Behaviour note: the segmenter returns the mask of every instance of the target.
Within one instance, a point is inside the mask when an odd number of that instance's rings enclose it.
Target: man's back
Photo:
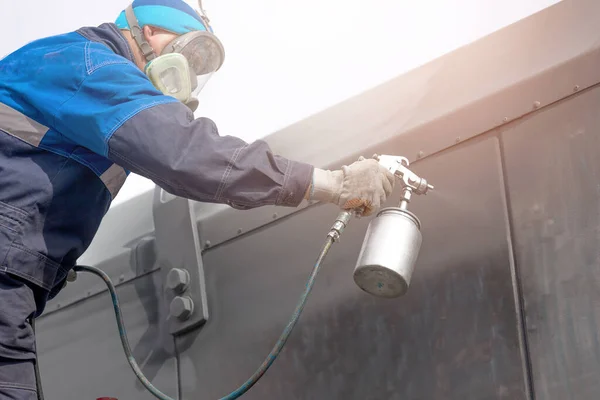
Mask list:
[[[127,172],[106,157],[106,138],[94,132],[75,117],[83,119],[93,113],[96,124],[118,124],[118,113],[109,114],[104,102],[77,101],[83,98],[77,95],[80,90],[95,90],[94,96],[103,96],[103,85],[81,85],[87,78],[103,67],[121,65],[122,73],[139,73],[134,65],[119,53],[126,53],[130,51],[115,25],[107,24],[97,28],[84,28],[79,31],[35,41],[0,60],[0,222],[0,257],[6,260],[4,268],[51,293],[61,282],[91,241],[112,199],[124,182]],[[77,113],[69,112],[70,119],[62,116],[64,108],[77,109]],[[98,130],[104,132],[113,128],[99,125]],[[46,299],[42,299],[38,312],[42,311]],[[122,91],[132,90],[124,85]]]

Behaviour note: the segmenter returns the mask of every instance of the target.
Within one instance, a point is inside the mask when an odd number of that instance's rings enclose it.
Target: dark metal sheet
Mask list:
[[[526,399],[509,259],[498,143],[496,138],[470,143],[418,163],[416,170],[437,186],[436,195],[415,198],[412,208],[422,220],[424,242],[410,291],[405,297],[394,300],[377,299],[360,291],[352,280],[352,273],[369,219],[354,220],[329,255],[302,316],[284,351],[263,379],[247,395],[246,399],[517,399]],[[177,339],[177,348],[180,355],[182,391],[186,398],[217,398],[232,390],[250,376],[268,353],[290,317],[316,256],[337,213],[335,206],[317,206],[301,212],[285,220],[207,251],[204,257],[209,306],[211,317],[201,330]]]
[[[507,174],[515,242],[515,253],[523,290],[528,338],[536,398],[547,400],[594,400],[600,397],[600,159],[600,88],[597,87],[540,112],[524,120],[503,134]]]
[[[93,399],[106,396],[121,399],[147,399],[151,397],[139,383],[130,368],[123,352],[109,295],[104,293],[41,318],[37,323],[37,341],[45,398],[50,399],[72,400]],[[161,332],[159,320],[158,290],[154,278],[159,276],[157,272],[135,280],[118,288],[124,319],[133,353],[146,376],[163,392],[176,398],[178,391],[177,371],[172,338],[167,332]],[[164,341],[171,341],[171,355],[165,348]]]

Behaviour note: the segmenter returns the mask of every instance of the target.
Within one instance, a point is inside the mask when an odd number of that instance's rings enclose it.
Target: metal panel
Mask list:
[[[501,179],[498,143],[496,137],[470,143],[415,164],[417,172],[436,186],[436,191],[424,198],[416,196],[411,207],[422,220],[424,242],[409,293],[396,301],[376,298],[360,291],[352,279],[352,273],[369,218],[353,220],[338,243],[332,248],[302,316],[284,351],[263,379],[246,395],[250,399],[526,399],[526,392],[518,336],[505,221],[506,217]],[[208,301],[211,317],[202,329],[177,339],[177,348],[180,355],[182,391],[185,399],[214,398],[224,395],[247,379],[267,354],[289,319],[317,254],[337,213],[336,207],[328,205],[312,207],[286,219],[207,251],[204,256]],[[399,152],[397,148],[389,148],[392,155]],[[390,205],[400,197],[398,192]]]
[[[212,204],[194,202],[194,208],[199,219],[197,226],[198,231],[202,233],[202,247],[205,249],[221,244],[229,240],[251,232],[256,229],[274,222],[307,208],[316,203],[315,201],[308,201],[304,200],[296,207],[274,206],[269,205],[250,210],[240,210],[227,207],[216,207]],[[218,212],[206,214],[214,209],[220,210]]]
[[[205,289],[203,265],[195,215],[193,204],[187,199],[171,195],[157,187],[154,194],[154,207],[153,212],[156,229],[155,228],[157,258],[165,288],[161,298],[162,306],[169,309],[168,318],[164,321],[169,327],[169,332],[175,335],[200,326],[208,319],[208,312]]]
[[[41,318],[36,325],[41,374],[46,399],[72,400],[93,399],[106,396],[122,399],[147,399],[151,397],[136,379],[127,362],[122,349],[109,294],[99,295]],[[154,273],[137,279],[118,288],[124,319],[133,353],[146,376],[165,393],[176,398],[178,391],[177,371],[172,338],[168,333],[159,331],[159,315],[157,279],[160,274]],[[171,341],[171,354],[165,348],[165,340]]]
[[[336,168],[355,159],[360,155],[389,154],[389,145],[402,141],[401,154],[412,161],[429,156],[542,108],[600,82],[600,30],[598,24],[600,0],[565,0],[551,7],[352,98],[264,138],[278,154],[323,168]],[[202,205],[209,215],[199,225],[200,237],[209,239],[213,245],[238,236],[239,228],[244,233],[271,222],[273,213],[290,214],[290,210],[283,207],[245,211],[222,209],[218,206]],[[212,207],[219,212],[208,212]]]
[[[600,101],[600,86],[588,91],[527,118],[503,135],[508,185],[516,245],[515,252],[523,289],[528,338],[536,397],[544,400],[587,399],[598,399],[600,391],[600,199]]]

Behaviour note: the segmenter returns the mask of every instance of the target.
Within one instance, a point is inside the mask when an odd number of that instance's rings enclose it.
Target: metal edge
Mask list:
[[[516,323],[521,360],[523,372],[523,377],[526,393],[527,400],[535,400],[535,391],[534,380],[532,374],[532,365],[531,358],[526,330],[526,321],[524,305],[524,299],[515,252],[515,245],[513,225],[513,213],[510,192],[508,188],[508,179],[505,156],[503,136],[503,132],[501,131],[496,134],[499,169],[501,184],[500,188],[503,202],[507,244],[509,255],[509,264],[512,282],[513,292],[513,298],[515,306],[516,316]]]
[[[297,208],[274,206],[265,206],[250,210],[243,210],[229,209],[221,210],[207,218],[201,218],[197,219],[197,225],[203,251],[207,251],[232,239],[242,237],[264,226],[281,221],[287,217],[302,211],[318,203],[314,202],[303,201]]]
[[[264,140],[279,154],[323,168],[336,168],[363,155],[398,152],[415,162],[497,128],[580,92],[600,82],[600,34],[593,18],[600,13],[600,2],[587,0],[572,4],[568,2],[559,3],[406,74],[269,136]],[[303,210],[310,204],[304,202],[297,208],[267,206],[244,211],[201,203],[204,213],[199,213],[198,228],[206,250]],[[456,82],[456,77],[470,77],[471,82]],[[319,142],[319,152],[306,144]],[[556,42],[557,35],[564,39]]]

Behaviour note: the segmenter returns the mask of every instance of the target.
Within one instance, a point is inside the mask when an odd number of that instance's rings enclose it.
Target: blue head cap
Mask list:
[[[211,27],[205,23],[198,13],[189,5],[182,0],[134,0],[132,4],[134,13],[141,29],[146,25],[154,26],[176,34],[184,34],[193,31],[206,31],[213,32]],[[126,16],[125,11],[122,11],[115,23],[119,29],[130,30]]]

